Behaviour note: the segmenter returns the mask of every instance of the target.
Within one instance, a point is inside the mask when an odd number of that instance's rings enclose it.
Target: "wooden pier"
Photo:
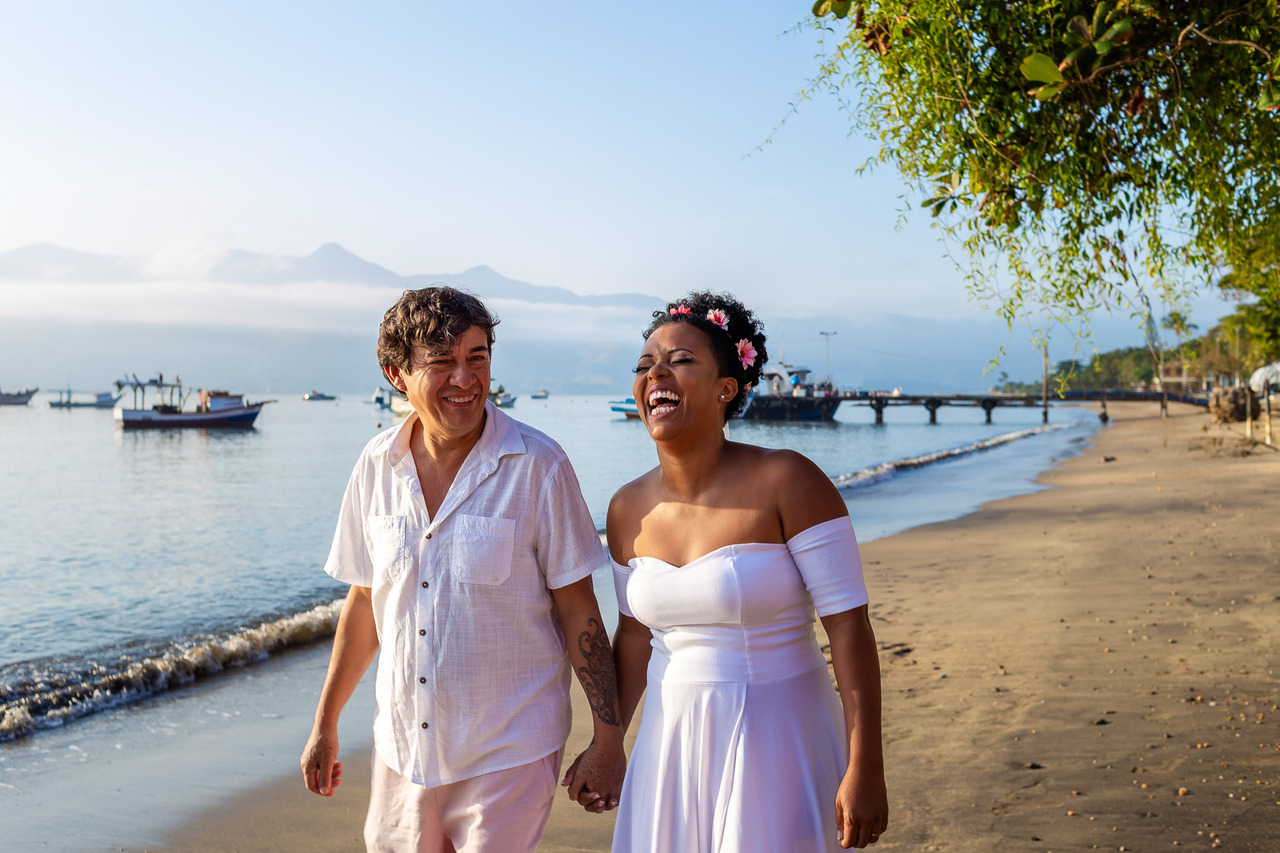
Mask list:
[[[974,394],[936,394],[928,395],[880,393],[874,392],[840,394],[841,403],[849,405],[867,405],[875,411],[875,424],[882,426],[884,410],[890,406],[923,406],[929,413],[929,422],[936,425],[938,408],[946,406],[980,407],[985,411],[986,423],[991,423],[994,410],[999,407],[1042,408],[1042,420],[1047,423],[1049,403],[1092,401],[1101,401],[1105,412],[1105,401],[1138,400],[1161,402],[1165,400],[1203,406],[1207,406],[1207,395],[1154,391],[1141,391],[1125,389],[1072,389],[1059,394],[1042,395]]]

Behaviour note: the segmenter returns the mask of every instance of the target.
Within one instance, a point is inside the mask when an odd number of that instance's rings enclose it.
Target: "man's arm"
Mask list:
[[[337,760],[338,748],[337,724],[341,711],[377,654],[379,647],[369,588],[352,585],[344,604],[337,626],[328,670],[317,708],[313,729],[301,757],[301,765],[307,789],[323,796],[333,796],[341,782],[342,766]]]
[[[625,756],[623,750],[621,716],[618,703],[617,682],[612,651],[600,614],[590,576],[572,584],[552,591],[561,627],[566,639],[571,664],[585,693],[592,711],[594,735],[591,745],[575,761],[565,777],[569,797],[591,811],[599,812],[616,807],[620,795],[625,768]]]

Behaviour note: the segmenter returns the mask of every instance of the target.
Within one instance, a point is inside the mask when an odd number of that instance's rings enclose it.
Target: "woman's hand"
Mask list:
[[[877,842],[888,826],[888,812],[887,793],[882,769],[874,768],[861,769],[851,764],[838,789],[835,804],[838,840],[843,848],[862,848]]]

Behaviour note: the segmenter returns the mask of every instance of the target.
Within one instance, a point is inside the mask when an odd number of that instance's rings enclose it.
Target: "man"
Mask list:
[[[578,761],[568,795],[591,812],[616,807],[625,766],[612,656],[591,583],[591,572],[606,559],[567,457],[555,442],[488,403],[493,328],[497,322],[477,298],[448,287],[407,291],[383,317],[377,351],[385,375],[414,408],[403,423],[376,436],[364,449],[349,481],[325,572],[351,585],[336,631],[330,664],[301,764],[308,790],[330,797],[341,782],[336,725],[342,708],[377,654],[372,790],[364,837],[369,851],[534,851],[546,826],[570,718],[568,698],[570,664],[592,707],[595,738]]]

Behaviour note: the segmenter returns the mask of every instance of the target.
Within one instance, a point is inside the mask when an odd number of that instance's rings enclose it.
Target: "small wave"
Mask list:
[[[274,652],[333,635],[342,606],[341,599],[310,610],[217,637],[201,639],[154,656],[138,659],[123,656],[111,666],[91,663],[79,671],[37,674],[13,684],[0,685],[0,741],[12,740],[41,729],[52,728],[99,711],[127,704],[208,677],[224,670],[264,660]]]
[[[1081,425],[1082,420],[1063,423],[1051,424],[1007,433],[959,447],[942,450],[891,462],[883,463],[853,472],[832,477],[832,481],[840,491],[847,491],[875,484],[891,477],[902,471],[918,468],[959,457],[987,450],[1025,438],[1051,431]]]

